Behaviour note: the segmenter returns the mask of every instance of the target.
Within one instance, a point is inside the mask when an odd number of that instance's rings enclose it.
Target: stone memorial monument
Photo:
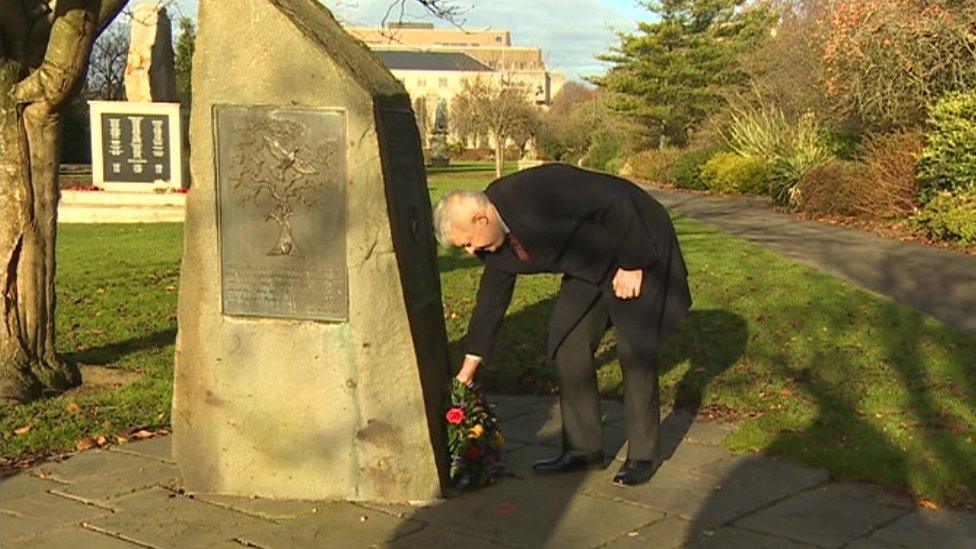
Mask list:
[[[174,54],[172,46],[171,22],[164,7],[154,2],[150,1],[139,4],[132,10],[130,44],[124,75],[124,81],[127,100],[131,102],[179,102],[176,87]]]
[[[447,116],[447,100],[441,99],[438,103],[436,110],[434,121],[434,127],[430,137],[430,158],[427,164],[432,167],[445,167],[450,165],[450,159],[447,150],[448,129]]]
[[[341,28],[327,9],[314,0],[201,0],[193,77],[194,95],[190,133],[194,187],[189,195],[180,288],[173,405],[174,451],[188,490],[276,498],[369,500],[383,502],[428,501],[440,496],[449,471],[443,420],[450,376],[435,248],[419,135],[406,91],[371,52]]]
[[[157,189],[179,189],[185,186],[184,169],[184,154],[180,108],[179,103],[134,103],[119,101],[89,101],[92,151],[92,168],[93,184],[108,191],[151,191]]]

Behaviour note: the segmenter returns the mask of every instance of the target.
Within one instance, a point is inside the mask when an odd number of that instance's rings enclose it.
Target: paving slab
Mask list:
[[[830,473],[826,470],[806,467],[789,461],[752,454],[738,455],[732,453],[732,457],[708,463],[695,470],[697,474],[729,482],[733,482],[760,485],[767,485],[771,488],[791,484],[801,487],[796,490],[810,488],[827,482],[830,478]]]
[[[937,547],[941,549],[973,549],[976,545],[976,515],[959,511],[929,510],[919,509],[886,526],[867,539],[871,541],[911,547]]]
[[[638,529],[633,530],[607,544],[607,548],[618,549],[645,549],[649,548],[662,549],[681,547],[689,537],[693,535],[692,522],[673,515],[667,515],[657,521]]]
[[[0,508],[4,502],[27,496],[41,494],[48,492],[49,490],[65,486],[66,484],[53,481],[49,479],[42,479],[27,473],[23,473],[0,480]]]
[[[852,497],[830,490],[813,490],[792,497],[738,521],[735,525],[755,531],[823,547],[840,547],[905,514],[905,510],[880,504],[868,499]]]
[[[274,500],[258,498],[247,498],[210,494],[194,494],[194,499],[238,512],[278,522],[291,520],[306,515],[316,513],[330,504],[324,502],[291,500]]]
[[[491,405],[502,421],[513,419],[528,413],[545,411],[550,409],[557,404],[557,398],[548,396],[514,395],[509,395],[489,393],[485,397],[487,402]]]
[[[53,489],[52,493],[75,497],[88,501],[106,501],[112,498],[156,486],[167,487],[176,487],[180,481],[180,474],[177,465],[154,460],[140,459],[139,462],[125,465],[110,471],[99,472],[94,474],[73,476],[70,484]]]
[[[398,538],[407,536],[423,528],[423,523],[394,517],[376,510],[369,509],[349,503],[330,503],[321,505],[315,513],[307,514],[285,523],[251,531],[235,537],[242,543],[260,547],[289,549],[335,547],[369,547],[388,543]]]
[[[21,539],[2,545],[6,549],[63,549],[67,548],[76,549],[133,549],[141,546],[114,537],[109,535],[93,531],[78,525],[49,530],[39,535]]]
[[[473,537],[468,533],[459,533],[431,526],[425,525],[419,530],[384,544],[384,546],[396,549],[419,549],[452,548],[477,549],[504,546],[498,543]]]
[[[118,498],[112,501],[117,512],[84,521],[87,528],[112,535],[122,539],[154,547],[241,547],[234,539],[246,534],[275,526],[273,522],[223,508],[158,488],[154,488]]]
[[[597,469],[554,474],[542,474],[534,472],[532,465],[538,460],[552,458],[559,454],[559,450],[552,447],[536,445],[527,446],[502,457],[507,473],[520,479],[532,482],[538,482],[570,492],[578,490],[585,485],[597,482],[611,482],[613,476],[619,468],[620,464],[612,461],[608,458],[601,467]]]
[[[62,461],[41,464],[32,470],[33,474],[63,482],[71,482],[95,475],[110,473],[116,470],[143,466],[157,463],[158,461],[135,455],[99,449],[95,449],[75,454]]]
[[[410,518],[439,528],[472,534],[477,538],[515,546],[590,547],[608,542],[661,518],[661,513],[648,509],[565,491],[543,484],[514,479],[504,479],[492,487],[463,494],[434,506],[413,510]]]
[[[154,437],[149,439],[126,443],[110,447],[110,451],[123,453],[160,460],[167,462],[174,463],[175,461],[172,456],[172,437],[167,435]]]
[[[794,549],[813,548],[818,547],[764,534],[733,527],[723,527],[716,530],[705,530],[697,533],[694,538],[686,542],[683,546],[698,549]]]
[[[846,497],[863,499],[875,502],[890,507],[907,510],[915,509],[916,505],[912,499],[906,496],[881,487],[868,484],[836,482],[832,482],[821,487],[816,488],[815,490],[835,493]]]
[[[7,543],[23,538],[36,536],[65,525],[79,524],[80,522],[111,514],[111,509],[85,504],[47,493],[41,493],[27,496],[0,503],[0,547],[5,547]]]
[[[665,463],[648,483],[637,487],[623,487],[607,483],[593,483],[582,487],[585,493],[644,506],[696,522],[703,529],[719,525],[745,515],[793,494],[801,492],[822,483],[826,477],[798,467],[789,475],[786,468],[772,471],[768,478],[757,474],[738,477],[734,475],[724,478],[700,476]]]

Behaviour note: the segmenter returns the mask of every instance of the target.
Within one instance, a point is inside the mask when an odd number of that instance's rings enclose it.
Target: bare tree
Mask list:
[[[462,81],[462,91],[454,99],[452,120],[454,120],[456,134],[463,136],[490,135],[494,141],[496,177],[500,177],[504,165],[506,144],[510,138],[520,138],[529,133],[526,128],[538,117],[536,108],[529,99],[528,90],[524,84],[509,76],[504,75],[496,79],[484,78],[480,76]]]
[[[86,87],[83,94],[86,99],[112,101],[125,99],[124,77],[129,47],[129,38],[130,30],[129,26],[117,23],[111,26],[95,41],[90,58]]]

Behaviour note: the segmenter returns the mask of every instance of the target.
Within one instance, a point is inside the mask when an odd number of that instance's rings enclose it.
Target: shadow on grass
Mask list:
[[[976,376],[972,337],[932,322],[924,316],[889,301],[878,301],[863,316],[850,319],[826,304],[810,310],[783,311],[789,316],[806,316],[811,325],[801,325],[797,331],[808,340],[809,355],[796,363],[782,367],[773,383],[785,383],[791,398],[801,399],[815,410],[814,415],[796,426],[781,418],[770,421],[786,424],[766,442],[758,445],[764,454],[787,457],[818,468],[807,468],[754,455],[742,457],[715,482],[723,487],[722,493],[702,489],[702,502],[686,531],[685,544],[711,543],[719,546],[744,532],[731,528],[740,524],[774,538],[754,539],[751,543],[787,543],[781,537],[813,544],[839,546],[863,539],[884,545],[873,534],[913,511],[913,498],[935,499],[939,504],[971,505],[976,497],[976,462],[973,458],[974,410],[976,406]],[[880,356],[868,359],[857,355],[851,362],[875,361],[874,371],[864,373],[837,366],[836,346],[854,336],[851,321],[871,323],[872,335],[880,341]],[[830,485],[810,491],[831,481],[833,475],[839,482],[868,480],[883,487],[857,487],[849,494],[844,486]],[[736,494],[765,494],[734,506],[729,498]],[[854,526],[842,517],[856,508],[860,518]],[[855,354],[864,353],[855,342]]]
[[[176,336],[176,328],[170,328],[120,342],[113,343],[65,354],[65,359],[78,364],[105,365],[116,362],[127,356],[149,348],[162,347],[174,343]]]

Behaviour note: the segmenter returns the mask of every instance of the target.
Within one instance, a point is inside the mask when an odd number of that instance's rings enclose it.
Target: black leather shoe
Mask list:
[[[645,483],[653,476],[659,466],[656,461],[646,460],[627,459],[618,473],[614,476],[613,483],[626,486],[633,486]]]
[[[603,451],[598,451],[590,453],[580,453],[565,451],[558,457],[551,459],[537,461],[533,465],[534,471],[541,473],[558,473],[597,468],[603,464],[605,460],[605,456]]]

